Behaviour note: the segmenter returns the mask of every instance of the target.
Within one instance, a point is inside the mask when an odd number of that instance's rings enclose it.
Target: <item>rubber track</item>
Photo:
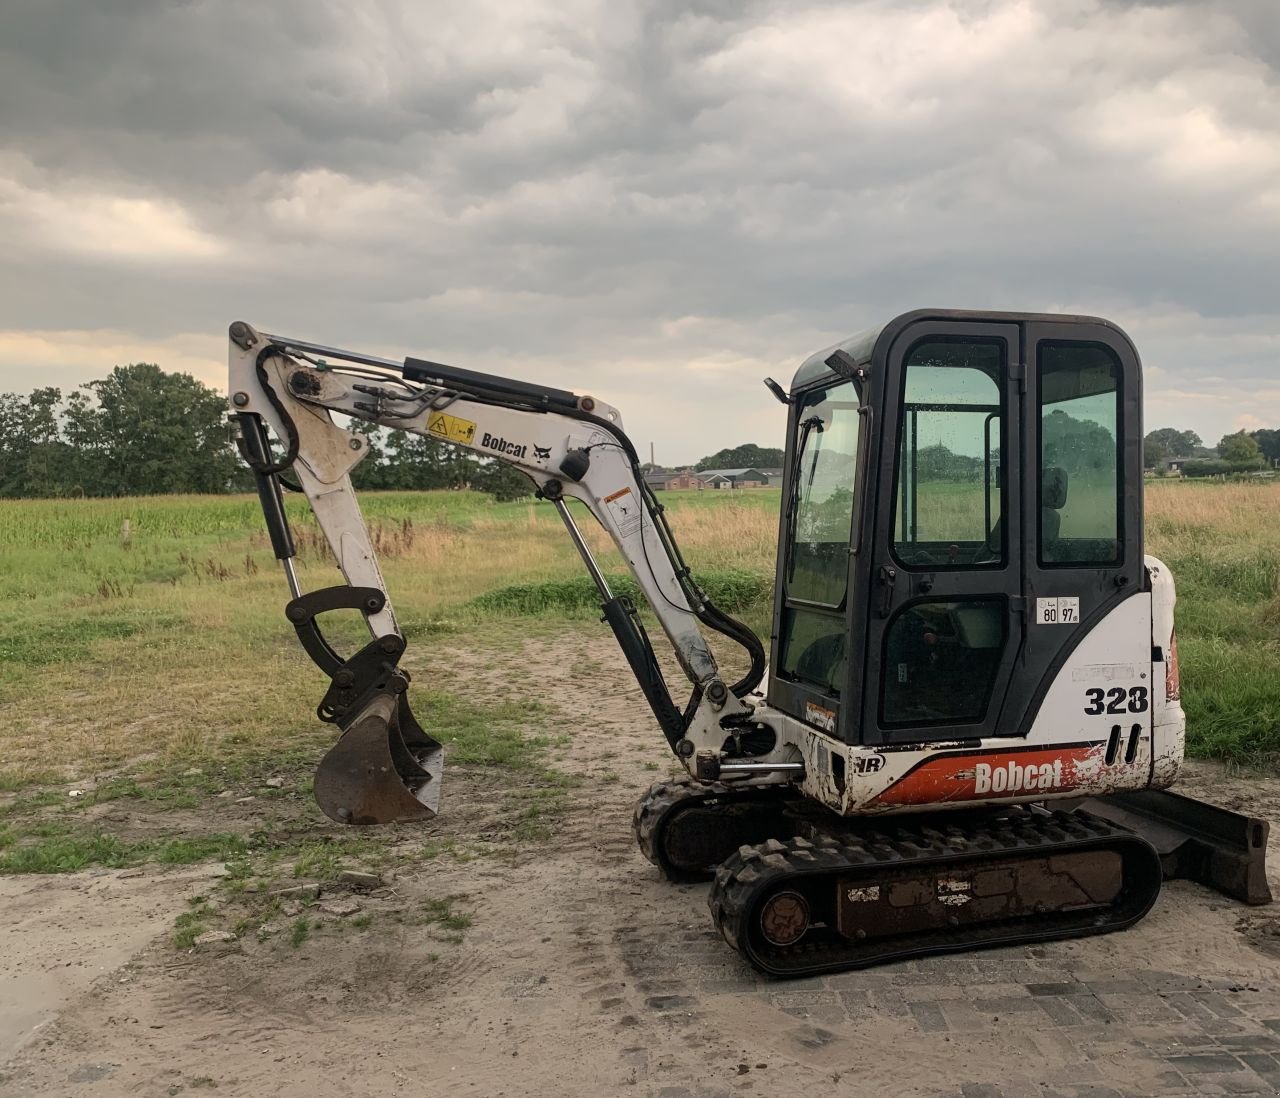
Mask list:
[[[656,844],[660,824],[667,813],[678,804],[691,799],[704,799],[699,795],[705,790],[722,791],[726,788],[718,783],[712,785],[696,782],[689,776],[653,783],[636,803],[633,813],[633,833],[642,853],[651,864],[662,867]]]
[[[713,920],[725,939],[756,968],[772,976],[792,977],[860,968],[915,956],[1103,933],[1131,925],[1146,914],[1159,892],[1161,876],[1157,851],[1135,833],[1084,813],[1020,813],[966,827],[947,824],[944,831],[926,824],[886,826],[878,821],[874,831],[825,833],[743,847],[718,867],[708,900]],[[1126,893],[1138,886],[1117,918],[1096,910],[1077,915],[1073,924],[1068,913],[1052,913],[1060,922],[1039,916],[921,935],[856,942],[833,931],[806,934],[796,945],[778,949],[750,931],[749,917],[769,893],[788,882],[816,875],[852,875],[874,883],[867,869],[890,870],[933,862],[941,869],[1019,854],[1067,853],[1091,849],[1127,850],[1126,869],[1137,864],[1136,883],[1126,871]]]
[[[792,834],[782,819],[783,801],[794,798],[794,792],[785,786],[749,786],[712,782],[702,782],[686,776],[653,784],[637,802],[633,814],[633,832],[643,856],[660,869],[669,880],[683,882],[712,879],[715,866],[695,866],[676,864],[664,844],[667,827],[679,813],[715,800],[728,805],[778,800],[778,834]],[[759,838],[759,828],[754,828],[749,837],[733,842],[734,846]],[[733,827],[734,819],[728,813],[718,822],[721,828]]]

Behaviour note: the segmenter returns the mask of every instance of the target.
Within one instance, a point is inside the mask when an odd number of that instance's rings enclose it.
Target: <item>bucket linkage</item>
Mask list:
[[[443,762],[443,745],[426,734],[410,710],[407,697],[410,674],[397,666],[406,644],[397,633],[377,637],[347,660],[342,659],[321,633],[315,619],[325,611],[346,608],[375,614],[385,606],[385,595],[377,589],[341,585],[303,594],[286,605],[286,615],[313,661],[332,677],[330,686],[316,711],[321,720],[338,725],[342,735],[319,763],[314,782],[314,794],[321,809],[336,822],[357,825],[383,824],[398,820],[429,819],[438,813]]]

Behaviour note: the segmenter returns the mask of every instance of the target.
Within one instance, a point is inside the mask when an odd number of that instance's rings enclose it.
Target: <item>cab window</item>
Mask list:
[[[786,607],[783,612],[778,673],[788,679],[805,683],[826,694],[839,696],[847,676],[845,604],[848,583],[859,441],[859,397],[852,380],[806,396],[799,406],[788,505],[789,554],[785,576]]]
[[[1004,495],[1002,465],[1005,416],[1001,396],[1005,359],[1004,340],[929,340],[913,346],[906,360],[895,483],[894,554],[903,565],[937,569],[1002,566],[1005,556],[1002,522]]]
[[[843,603],[847,587],[858,445],[859,406],[854,384],[850,380],[806,397],[799,410],[790,507],[791,550],[785,591],[790,599],[836,608]]]
[[[908,605],[896,616],[886,633],[881,719],[885,727],[977,723],[986,715],[1005,643],[1008,614],[1004,598],[994,598],[920,602]]]
[[[1111,348],[1093,342],[1041,342],[1038,352],[1038,379],[1040,408],[1038,550],[1039,563],[1046,566],[1115,563],[1120,559],[1120,364]]]

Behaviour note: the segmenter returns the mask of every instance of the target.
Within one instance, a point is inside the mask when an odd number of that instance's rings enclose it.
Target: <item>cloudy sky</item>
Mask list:
[[[1135,337],[1147,367],[1147,425],[1196,429],[1208,442],[1235,428],[1280,425],[1280,12],[1274,0],[468,0],[467,4],[417,0],[3,0],[0,28],[0,391],[82,383],[121,362],[149,360],[223,387],[226,324],[237,317],[277,332],[399,357],[408,353],[594,393],[622,408],[630,434],[671,463],[744,441],[780,442],[782,412],[759,382],[766,373],[785,379],[807,353],[907,309],[925,305],[1089,312],[1111,317]]]

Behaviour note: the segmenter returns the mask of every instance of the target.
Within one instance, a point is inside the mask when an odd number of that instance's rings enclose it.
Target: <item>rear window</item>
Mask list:
[[[1038,375],[1040,411],[1038,558],[1042,566],[1116,563],[1120,558],[1120,514],[1122,501],[1120,471],[1121,366],[1114,352],[1103,344],[1047,340],[1038,346]]]

